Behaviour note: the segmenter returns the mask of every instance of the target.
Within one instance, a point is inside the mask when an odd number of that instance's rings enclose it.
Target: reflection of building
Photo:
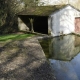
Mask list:
[[[42,45],[43,49],[44,47],[47,47],[47,52],[48,52],[48,49],[49,47],[49,53],[48,53],[47,54],[48,55],[49,55],[48,58],[50,62],[50,64],[53,70],[54,70],[54,74],[56,78],[56,80],[80,80],[80,52],[79,54],[80,50],[80,37],[73,35],[66,35],[68,36],[64,36],[56,37],[52,39],[49,40],[52,40],[48,42],[48,40],[43,40],[42,43],[43,47]],[[44,48],[43,51],[44,49],[45,54],[46,54],[46,50]],[[43,45],[44,42],[45,45]],[[46,45],[47,43],[47,46]]]
[[[79,42],[80,38],[80,37],[72,35],[66,35],[68,36],[64,36],[61,38],[62,37],[54,38],[53,37],[53,41],[52,39],[49,49],[50,54],[49,52],[49,54],[53,56],[49,59],[52,69],[53,67],[54,73],[55,77],[56,75],[56,80],[80,80],[80,52],[79,54],[80,50],[80,40]]]
[[[80,46],[80,37],[76,36],[75,37],[75,47],[76,47]]]
[[[53,56],[52,57],[53,59],[66,60],[70,60],[76,55],[77,55],[80,50],[80,45],[76,47],[75,44],[76,46],[75,41],[76,39],[74,35],[68,35],[66,36],[54,38],[53,39],[51,42],[49,49],[49,54]],[[80,37],[79,38],[80,40]]]

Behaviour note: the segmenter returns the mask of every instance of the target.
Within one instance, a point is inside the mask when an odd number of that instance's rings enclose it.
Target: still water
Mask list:
[[[46,56],[49,61],[52,68],[54,72],[54,74],[56,78],[56,80],[80,80],[80,37],[78,36],[72,35],[68,35],[66,36],[57,37],[53,38],[40,40],[39,41],[43,49]]]

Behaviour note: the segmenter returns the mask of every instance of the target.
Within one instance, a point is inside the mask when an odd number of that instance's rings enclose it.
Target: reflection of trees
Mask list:
[[[50,40],[48,39],[42,39],[44,40],[39,40],[40,43],[42,47],[47,58],[50,58],[52,55],[49,54],[49,45],[51,42],[50,43],[51,39]]]

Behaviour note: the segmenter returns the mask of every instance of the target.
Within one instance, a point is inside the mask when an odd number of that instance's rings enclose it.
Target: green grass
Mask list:
[[[19,40],[23,39],[34,36],[33,34],[10,34],[8,35],[0,35],[0,41],[4,41],[11,40]]]

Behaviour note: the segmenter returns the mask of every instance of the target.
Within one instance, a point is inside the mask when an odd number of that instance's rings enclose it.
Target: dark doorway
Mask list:
[[[21,19],[29,28],[31,31],[31,25],[29,19],[30,18],[34,19],[33,24],[34,32],[36,32],[44,34],[48,34],[48,16],[39,16],[25,15],[19,15],[18,17],[22,18]]]
[[[33,27],[34,25],[34,31],[37,32],[45,34],[48,34],[48,17],[38,16],[40,17],[36,17],[34,20]]]

